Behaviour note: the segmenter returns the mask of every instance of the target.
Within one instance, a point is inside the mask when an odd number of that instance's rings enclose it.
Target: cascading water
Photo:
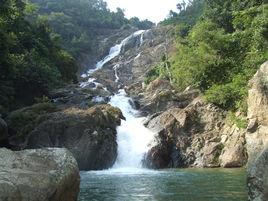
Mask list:
[[[143,125],[144,117],[138,117],[139,112],[132,107],[131,103],[131,99],[127,97],[125,91],[121,89],[118,94],[111,97],[110,103],[112,106],[120,108],[123,114],[126,119],[121,121],[121,125],[117,129],[118,156],[116,162],[113,167],[113,169],[125,170],[129,171],[131,169],[143,168],[141,162],[143,158],[144,154],[148,149],[148,144],[153,140],[154,133],[148,129]]]
[[[143,32],[144,34],[145,30],[140,30],[135,32],[123,40],[122,40],[120,44],[116,44],[115,46],[111,47],[108,55],[103,59],[96,64],[95,68],[88,70],[87,73],[82,75],[81,77],[86,77],[98,70],[100,69],[107,63],[116,57],[121,53],[122,49],[123,46],[133,37],[141,36],[140,37],[140,46],[143,42]]]

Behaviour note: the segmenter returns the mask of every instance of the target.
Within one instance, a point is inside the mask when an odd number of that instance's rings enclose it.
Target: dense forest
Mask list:
[[[154,24],[148,20],[140,21],[139,18],[134,17],[130,19],[126,19],[122,9],[118,8],[116,12],[112,12],[107,8],[107,3],[101,0],[52,0],[30,0],[35,5],[31,6],[36,8],[36,15],[39,21],[47,21],[54,31],[54,37],[57,37],[62,43],[64,48],[70,51],[74,57],[78,57],[81,52],[85,52],[89,53],[91,49],[94,49],[96,42],[96,36],[103,34],[111,29],[129,28],[129,26],[133,26],[139,29],[150,29]]]
[[[147,83],[158,76],[170,80],[175,87],[181,91],[189,86],[199,88],[205,95],[206,100],[215,104],[227,110],[234,111],[246,112],[247,85],[249,80],[264,61],[268,59],[268,4],[261,0],[244,0],[240,1],[228,0],[224,1],[214,0],[195,0],[189,2],[188,6],[179,4],[177,6],[180,11],[179,13],[171,11],[169,17],[161,23],[164,25],[173,25],[175,28],[174,34],[177,50],[170,55],[169,58],[163,58],[163,62],[149,72],[147,78]]]
[[[90,53],[90,51],[96,44],[96,35],[111,29],[120,29],[134,26],[140,29],[147,29],[155,25],[147,20],[141,21],[137,18],[125,19],[123,10],[117,8],[117,12],[112,12],[107,8],[107,4],[101,0],[34,0],[30,1],[14,0],[6,0],[0,2],[0,74],[0,114],[4,115],[13,110],[34,103],[37,97],[41,97],[48,94],[48,90],[65,83],[77,82],[76,74],[78,65],[76,60],[80,52]]]
[[[29,104],[33,102],[34,98],[46,94],[48,89],[63,82],[76,82],[76,77],[75,73],[77,66],[72,56],[66,51],[62,49],[58,43],[51,38],[51,30],[46,22],[30,22],[25,19],[28,14],[28,9],[27,4],[19,0],[8,0],[6,1],[1,1],[0,12],[0,58],[1,56],[0,65],[0,113],[4,114],[9,110]]]

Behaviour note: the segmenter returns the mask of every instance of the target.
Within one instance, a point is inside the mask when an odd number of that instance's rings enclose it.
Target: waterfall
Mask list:
[[[125,91],[121,89],[118,93],[111,97],[109,104],[115,107],[120,108],[126,120],[121,120],[121,126],[117,126],[117,134],[118,154],[117,159],[112,169],[120,169],[124,171],[127,169],[132,168],[137,169],[142,167],[141,163],[144,155],[148,150],[148,145],[153,139],[155,133],[152,132],[143,125],[144,117],[138,117],[140,112],[132,107],[132,100],[127,96]],[[145,32],[144,30],[140,30],[135,32],[123,40],[118,44],[110,48],[109,55],[108,55],[96,64],[95,68],[88,70],[86,74],[81,75],[82,78],[86,78],[89,77],[88,80],[80,83],[80,87],[85,87],[91,84],[96,87],[99,86],[103,86],[99,83],[95,81],[97,80],[88,76],[100,69],[107,63],[116,57],[121,53],[122,49],[127,43],[131,38],[139,36],[139,46],[141,46],[143,42],[143,35]],[[115,64],[113,68],[114,70],[116,79],[115,82],[118,82],[120,78],[119,79],[118,72],[119,64]],[[93,101],[97,103],[104,100],[98,96],[93,98]],[[138,57],[141,55],[139,53]]]
[[[120,108],[123,114],[126,119],[121,121],[121,126],[118,126],[117,130],[117,134],[118,154],[116,162],[113,167],[113,169],[122,169],[137,168],[141,168],[143,164],[141,164],[144,154],[148,151],[149,147],[148,146],[153,139],[154,133],[148,129],[143,125],[145,118],[143,117],[138,117],[139,112],[132,107],[131,103],[131,99],[127,97],[125,91],[121,89],[116,95],[112,96],[110,102],[109,102],[112,106]]]

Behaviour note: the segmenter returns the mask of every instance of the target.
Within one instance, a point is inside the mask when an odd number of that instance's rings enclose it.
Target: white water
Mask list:
[[[120,44],[116,44],[115,46],[111,47],[108,55],[96,64],[95,68],[91,69],[88,70],[87,73],[81,75],[82,78],[84,78],[90,75],[96,71],[100,69],[107,63],[116,57],[121,53],[122,48],[131,38],[135,37],[140,36],[140,46],[143,42],[143,32],[144,34],[145,30],[140,30],[135,32],[123,40],[122,40]]]
[[[118,72],[119,64],[117,64],[113,67],[115,74],[115,79],[116,77],[115,82],[119,82],[120,78],[119,79]]]
[[[141,163],[145,153],[148,151],[150,142],[153,141],[154,133],[152,132],[143,125],[144,117],[137,117],[139,112],[132,107],[130,103],[131,99],[127,97],[124,90],[119,90],[119,93],[111,97],[110,104],[113,106],[120,108],[123,114],[126,119],[121,121],[121,125],[117,129],[118,156],[116,162],[113,167],[113,171],[125,172],[124,171],[128,172],[132,170],[137,170],[143,167]]]

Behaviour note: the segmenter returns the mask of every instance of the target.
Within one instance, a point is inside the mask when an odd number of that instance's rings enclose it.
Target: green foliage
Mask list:
[[[184,32],[188,32],[192,26],[194,26],[200,17],[203,11],[204,7],[204,0],[192,0],[194,1],[189,1],[188,6],[178,4],[177,8],[178,6],[179,13],[173,12],[175,11],[170,11],[169,17],[163,21],[162,20],[161,24],[166,25],[177,25],[179,24],[183,26],[184,28]]]
[[[34,102],[34,98],[47,94],[49,89],[64,82],[71,82],[76,81],[76,65],[73,58],[69,54],[62,50],[58,44],[50,37],[51,31],[47,23],[43,22],[41,23],[33,21],[31,23],[26,20],[26,14],[29,15],[34,9],[34,7],[29,6],[20,0],[9,0],[1,2],[0,11],[0,88],[0,98],[1,112],[5,113],[11,110]]]
[[[41,96],[43,97],[39,97],[35,98],[35,102],[38,103],[49,103],[52,101],[46,96]]]
[[[166,57],[164,55],[162,58],[162,62],[155,66],[146,73],[145,85],[146,84],[148,84],[158,78],[169,80],[170,78],[169,72],[170,64]]]
[[[41,21],[47,21],[57,35],[60,36],[60,40],[63,46],[74,56],[78,58],[82,52],[88,53],[96,47],[96,35],[107,34],[107,29],[118,29],[127,25],[135,26],[140,29],[147,29],[152,27],[153,23],[147,20],[141,21],[137,18],[126,19],[122,9],[118,8],[116,12],[111,12],[107,7],[107,3],[102,0],[31,0],[31,2],[36,4],[40,8],[37,12],[38,18]]]
[[[206,100],[215,104],[227,110],[239,110],[244,113],[246,112],[247,85],[249,80],[263,62],[267,60],[268,44],[268,4],[257,0],[243,0],[237,1],[229,0],[225,1],[213,0],[205,0],[201,16],[187,33],[184,28],[187,23],[191,24],[192,20],[188,15],[183,22],[180,13],[170,18],[175,25],[175,33],[177,50],[169,59],[173,85],[179,90],[183,90],[190,85],[198,88],[205,93]],[[201,1],[196,0],[188,7],[190,7]]]
[[[135,17],[133,17],[129,19],[129,24],[133,26],[133,27],[137,27],[138,29],[145,30],[149,29],[155,24],[151,22],[152,21],[146,20],[140,21],[139,18]]]
[[[235,124],[238,128],[245,129],[247,128],[248,123],[246,119],[241,117],[237,117],[233,112],[229,112],[227,116],[228,121],[233,124]]]

